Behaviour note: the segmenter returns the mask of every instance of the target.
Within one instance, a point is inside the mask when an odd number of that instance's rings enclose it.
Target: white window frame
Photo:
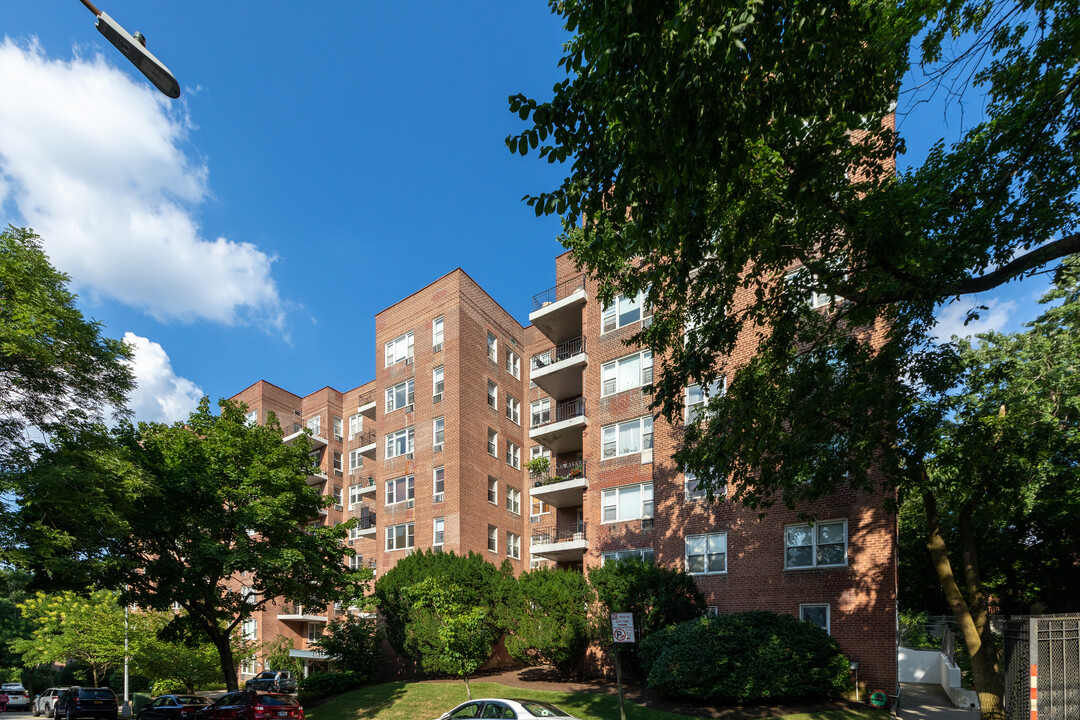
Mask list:
[[[498,432],[490,428],[488,430],[487,453],[493,457],[498,457],[498,452],[497,448],[498,440]]]
[[[506,460],[507,464],[515,469],[520,469],[520,446],[513,442],[514,441],[507,440],[506,445]]]
[[[414,451],[414,440],[415,434],[413,425],[386,435],[385,458],[389,459],[405,455],[411,455]],[[405,445],[404,450],[399,452],[397,447],[399,439],[404,439]]]
[[[343,441],[343,420],[341,417],[333,416],[333,429],[334,439],[338,441]]]
[[[489,476],[488,481],[488,492],[487,497],[489,504],[498,505],[498,479]]]
[[[685,393],[685,424],[690,424],[696,420],[699,414],[704,412],[710,400],[725,395],[727,388],[727,380],[726,375],[716,379],[707,387],[703,389],[701,385],[696,383],[687,387]]]
[[[687,574],[694,575],[719,575],[728,573],[728,559],[727,532],[715,532],[711,533],[687,535],[684,540],[684,564]],[[714,556],[723,554],[723,570],[710,570],[710,559]],[[701,557],[703,570],[691,570],[691,557]],[[691,545],[699,542],[705,543],[701,548],[702,552],[691,553]],[[723,549],[721,550],[714,549],[714,541]]]
[[[432,342],[433,352],[438,352],[442,350],[444,339],[444,316],[438,316],[433,320],[432,329]]]
[[[652,482],[646,482],[620,486],[603,490],[601,500],[601,512],[602,524],[611,524],[621,522],[626,522],[641,519],[651,519],[654,515],[654,495]],[[622,504],[619,499],[623,492],[629,492],[636,488],[640,495],[640,503],[636,514],[628,514],[624,518],[621,514]],[[608,508],[615,508],[609,519]]]
[[[405,475],[394,478],[385,481],[385,505],[390,506],[415,500],[415,475]],[[404,497],[397,497],[400,493]]]
[[[362,569],[364,568],[363,556],[359,554],[355,554],[348,558],[348,567],[354,571]]]
[[[258,410],[256,409],[254,410],[250,410],[245,413],[245,424],[250,426],[258,424]]]
[[[601,334],[612,332],[620,328],[630,326],[652,316],[651,308],[647,305],[647,291],[641,291],[632,299],[624,295],[617,296],[610,305],[605,305],[602,309],[602,325]],[[637,309],[637,319],[623,321],[623,316]],[[624,301],[628,307],[622,309]]]
[[[440,402],[445,388],[444,375],[444,366],[439,366],[433,369],[432,374],[433,402]]]
[[[534,523],[538,521],[539,517],[550,513],[550,506],[548,505],[542,500],[538,498],[530,496],[530,517]]]
[[[400,524],[386,527],[386,551],[408,550],[413,548],[415,544],[414,526],[413,522]],[[402,528],[402,544],[398,546],[398,529]]]
[[[642,560],[648,562],[655,562],[655,552],[654,548],[632,548],[622,550],[602,552],[602,566],[608,562],[616,562],[636,555]]]
[[[362,434],[363,430],[363,416],[361,413],[357,413],[349,417],[349,432],[348,439],[353,439],[355,435]]]
[[[825,293],[821,293],[811,289],[805,299],[806,304],[812,309],[818,309],[829,306],[835,298]],[[785,274],[785,281],[790,285],[796,285],[800,284],[802,277],[809,273],[805,267],[801,266]],[[839,302],[842,298],[836,297],[835,299]]]
[[[651,451],[653,446],[653,420],[650,415],[602,427],[602,461],[639,453],[645,451]],[[631,446],[622,447],[623,427],[629,428],[630,425],[637,425],[637,448]],[[609,446],[613,449],[609,454],[608,450]]]
[[[506,357],[506,369],[515,379],[520,379],[520,356],[512,350],[507,350]]]
[[[438,517],[433,519],[433,547],[443,547],[445,540],[445,517]]]
[[[652,383],[653,377],[653,356],[650,348],[640,351],[609,362],[602,365],[601,380],[601,396],[604,397],[643,387]],[[628,366],[635,361],[638,365],[638,371],[635,378],[624,380],[621,372],[624,366]]]
[[[530,405],[530,427],[534,428],[549,423],[551,419],[551,399],[547,397],[534,401]]]
[[[363,468],[363,461],[364,459],[360,449],[354,449],[349,452],[349,469],[351,475],[354,472]]]
[[[498,351],[497,353],[498,345],[498,341],[496,336],[491,331],[487,331],[487,351],[488,359],[493,362],[497,362]]]
[[[357,484],[349,487],[349,504],[348,506],[350,510],[355,506],[361,504],[363,496],[361,491],[365,486]]]
[[[507,556],[516,559],[520,559],[521,556],[520,551],[521,539],[520,535],[510,532],[506,533]]]
[[[820,627],[817,623],[804,617],[804,609],[812,609],[825,608],[825,625],[823,629],[831,636],[831,612],[829,603],[801,603],[799,607],[799,619],[805,622],[810,622]]]
[[[414,379],[411,378],[386,389],[385,394],[385,413],[389,413],[408,406],[413,405],[415,397],[414,392]]]
[[[403,360],[411,360],[414,356],[414,335],[411,330],[387,342],[385,346],[385,367],[389,367]]]
[[[337,451],[333,451],[332,458],[332,466],[334,471],[338,473],[343,473],[343,454]]]
[[[488,525],[488,529],[487,548],[489,552],[498,553],[498,528],[493,525]]]
[[[506,417],[516,424],[520,426],[520,402],[507,392],[506,397]]]
[[[823,567],[844,567],[849,564],[848,555],[848,543],[849,539],[847,519],[830,519],[818,521],[812,526],[807,523],[789,524],[784,527],[784,564],[785,570],[799,570]],[[825,563],[819,562],[819,545],[836,545],[840,543],[819,543],[822,528],[839,524],[843,529],[843,562],[837,563]],[[811,550],[811,563],[797,565],[791,564],[788,549],[808,546]],[[791,545],[791,530],[809,529],[811,542],[808,544]]]
[[[241,624],[241,639],[247,641],[253,641],[257,640],[257,630],[258,622],[256,618],[245,618]]]
[[[240,674],[245,675],[252,675],[256,674],[256,660],[253,655],[242,658],[240,662]]]
[[[489,408],[496,410],[498,409],[498,387],[496,383],[489,379],[487,389],[487,404]]]
[[[519,516],[521,513],[521,509],[520,505],[521,499],[521,492],[515,488],[508,487],[506,491],[506,506],[508,511]]]
[[[434,418],[432,422],[433,434],[433,452],[439,452],[443,449],[445,434],[445,420],[443,416]]]
[[[443,502],[445,491],[445,468],[441,466],[433,468],[432,474],[433,502]]]
[[[310,432],[312,436],[321,436],[321,415],[315,415],[306,421],[305,425]]]
[[[690,502],[707,498],[707,494],[703,488],[701,488],[700,482],[696,476],[688,470],[684,470],[684,501]]]

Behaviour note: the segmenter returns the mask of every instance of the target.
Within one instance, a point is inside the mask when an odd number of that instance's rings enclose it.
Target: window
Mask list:
[[[520,536],[514,533],[508,532],[506,535],[507,540],[506,545],[507,545],[506,552],[507,556],[516,559],[520,559]]]
[[[490,361],[497,362],[497,340],[495,335],[488,330],[487,337],[487,354]]]
[[[414,380],[410,379],[385,390],[386,399],[385,406],[385,412],[388,413],[404,407],[408,405],[412,405],[414,401]]]
[[[444,417],[438,417],[433,420],[433,451],[438,452],[443,449],[444,435]]]
[[[511,374],[515,378],[520,378],[520,357],[513,350],[508,350],[506,354],[506,371]]]
[[[487,405],[493,409],[497,409],[497,384],[489,379],[487,387]]]
[[[645,350],[624,358],[604,364],[602,368],[602,397],[627,390],[651,384],[653,377],[653,360],[651,350]]]
[[[349,465],[350,473],[363,468],[363,456],[361,453],[360,449],[354,449],[349,452]]]
[[[647,305],[644,292],[639,292],[635,297],[618,296],[613,303],[604,307],[602,314],[602,332],[608,332],[637,322],[645,318],[651,317],[651,310]]]
[[[846,539],[846,520],[819,522],[813,526],[807,524],[786,526],[785,531],[785,568],[791,569],[827,566],[842,566],[847,564]]]
[[[800,612],[799,616],[801,620],[812,623],[823,629],[827,633],[831,634],[830,629],[830,608],[829,604],[800,604]]]
[[[488,432],[487,450],[490,455],[494,457],[498,457],[497,446],[497,432],[489,427]]]
[[[516,469],[520,469],[520,446],[511,441],[508,440],[506,444],[506,460],[507,464]]]
[[[440,547],[444,544],[445,524],[443,517],[433,519],[433,546]]]
[[[551,414],[551,403],[550,398],[545,398],[531,403],[531,427],[537,427],[549,423]]]
[[[386,500],[385,504],[390,505],[403,502],[414,499],[414,476],[409,475],[385,481]]]
[[[718,606],[714,605],[707,605],[705,613],[706,617],[719,617],[719,610]]]
[[[631,549],[615,551],[611,551],[602,553],[602,564],[609,562],[616,562],[630,558],[638,558],[647,562],[654,562],[654,548],[643,548],[641,549]]]
[[[354,555],[348,558],[348,567],[352,570],[359,570],[364,568],[363,556],[362,555]]]
[[[245,421],[247,425],[253,425],[257,424],[258,420],[258,409],[252,410],[245,413]]]
[[[339,441],[339,442],[343,440],[343,419],[339,417],[333,417],[333,431],[335,440]]]
[[[414,523],[407,523],[393,526],[386,527],[386,550],[389,551],[407,549],[414,547]]]
[[[487,549],[491,552],[497,552],[498,544],[497,540],[498,532],[497,527],[490,525],[488,527],[488,544]]]
[[[829,306],[833,298],[827,294],[818,292],[814,290],[807,290],[805,297],[806,303],[813,309],[817,309]],[[806,285],[810,276],[805,268],[800,267],[786,275],[786,279],[789,284],[797,287]]]
[[[433,403],[441,402],[444,389],[444,370],[442,366],[433,369]]]
[[[335,451],[333,453],[333,468],[335,472],[340,473],[343,471],[343,453]]]
[[[636,519],[653,518],[653,484],[649,482],[606,490],[602,491],[602,522],[606,523],[627,521]]]
[[[531,515],[535,521],[539,515],[547,514],[550,510],[548,505],[538,498],[531,498]]]
[[[321,637],[324,623],[310,622],[307,625],[307,638],[308,642],[315,642]]]
[[[355,505],[361,504],[363,485],[352,485],[349,489],[349,505],[350,509]]]
[[[313,436],[321,436],[321,415],[317,415],[307,420],[306,426]]]
[[[652,449],[652,442],[653,420],[651,415],[633,420],[604,427],[602,433],[603,448],[602,459],[608,459]]]
[[[723,395],[726,390],[726,377],[721,377],[711,383],[703,390],[702,385],[696,384],[688,386],[686,393],[686,424],[694,422],[705,409],[707,404],[710,399]]]
[[[685,540],[685,569],[690,574],[718,574],[727,572],[726,562],[727,550],[726,542],[727,538],[726,533],[709,533],[711,534],[693,535],[687,536]]]
[[[498,491],[497,493],[498,480],[489,476],[488,481],[488,491],[487,498],[489,503],[493,504],[497,504]]]
[[[697,478],[692,473],[687,470],[684,474],[685,483],[684,488],[686,501],[690,501],[700,499],[706,497],[706,492],[701,486]]]
[[[340,508],[343,504],[343,489],[339,486],[335,486],[332,490],[334,505]]]
[[[519,490],[508,487],[506,493],[506,506],[508,511],[515,514],[520,514],[520,498],[521,494]]]
[[[444,502],[444,480],[445,472],[443,467],[437,467],[433,469],[433,502]]]
[[[546,367],[552,363],[551,356],[551,350],[548,350],[533,356],[530,361],[531,372],[534,373],[538,370]],[[530,383],[530,387],[535,387],[535,383]]]
[[[413,333],[411,331],[386,343],[385,350],[385,366],[388,367],[402,360],[412,360],[414,353],[414,340]]]
[[[388,459],[404,455],[413,453],[414,449],[414,427],[409,427],[390,434],[386,435],[386,450],[385,457]]]
[[[241,638],[246,641],[255,641],[257,638],[257,620],[253,618],[249,618],[242,621],[241,628]]]
[[[351,440],[354,436],[363,433],[363,414],[357,413],[349,417],[349,439]]]
[[[438,352],[442,350],[444,335],[444,320],[442,315],[433,320],[432,335],[432,340],[433,352]]]
[[[508,394],[506,397],[506,416],[513,422],[520,425],[520,402],[515,398]]]
[[[240,673],[247,675],[254,675],[256,671],[255,666],[255,660],[254,656],[249,656],[241,659]]]

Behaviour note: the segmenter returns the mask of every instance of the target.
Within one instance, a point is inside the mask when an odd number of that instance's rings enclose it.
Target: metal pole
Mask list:
[[[124,645],[125,652],[124,663],[124,701],[122,714],[126,717],[131,716],[131,710],[129,698],[129,606],[125,604],[125,622]]]
[[[620,720],[626,720],[624,705],[623,689],[621,679],[621,671],[619,659],[618,647],[619,643],[613,642],[615,667],[616,673],[618,693],[619,702]]]

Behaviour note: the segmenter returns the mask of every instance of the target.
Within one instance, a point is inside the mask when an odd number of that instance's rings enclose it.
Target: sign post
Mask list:
[[[619,700],[620,720],[626,720],[623,691],[621,680],[621,669],[619,659],[618,648],[621,643],[636,643],[632,613],[611,613],[611,621],[614,645],[613,646],[615,667]]]

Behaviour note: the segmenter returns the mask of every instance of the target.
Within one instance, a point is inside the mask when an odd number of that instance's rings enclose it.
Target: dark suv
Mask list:
[[[271,692],[292,693],[297,691],[297,681],[290,671],[263,671],[245,683],[245,689]]]
[[[82,718],[102,718],[106,720],[117,720],[119,707],[116,695],[111,689],[73,686],[62,691],[55,701],[53,712],[55,720],[78,720]]]

